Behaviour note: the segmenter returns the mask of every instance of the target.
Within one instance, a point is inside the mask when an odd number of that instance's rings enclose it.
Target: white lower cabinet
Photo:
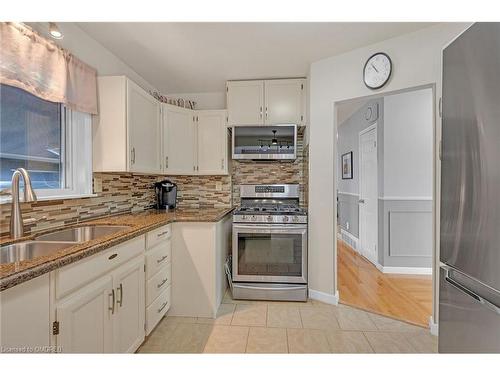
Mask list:
[[[171,281],[172,277],[171,272],[171,226],[170,224],[146,234],[146,244],[151,247],[146,248],[146,335],[149,335],[158,323],[171,307]],[[159,235],[163,236],[161,242],[158,241]]]
[[[113,283],[112,275],[107,275],[84,287],[57,304],[56,311],[58,330],[56,342],[59,351],[66,353],[108,353],[113,352],[113,327],[112,323],[113,313],[113,303],[112,299]]]
[[[115,292],[115,314],[113,321],[114,352],[125,353],[133,353],[140,345],[143,341],[145,336],[144,326],[145,327],[145,289],[144,256],[139,257],[139,258],[129,262],[113,272],[113,284]]]

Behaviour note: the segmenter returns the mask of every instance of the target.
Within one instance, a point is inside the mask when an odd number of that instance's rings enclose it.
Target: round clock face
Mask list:
[[[387,54],[383,53],[376,53],[369,58],[365,64],[363,73],[364,77],[364,81],[366,86],[372,89],[376,89],[380,88],[386,84],[389,79],[391,75],[392,69],[392,64],[391,60]]]

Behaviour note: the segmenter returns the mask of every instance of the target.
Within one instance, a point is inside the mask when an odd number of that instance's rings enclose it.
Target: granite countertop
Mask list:
[[[14,263],[0,264],[0,291],[4,290],[76,261],[95,254],[164,225],[175,222],[218,222],[233,210],[233,208],[205,208],[193,209],[178,209],[167,211],[148,210],[137,213],[131,213],[114,216],[105,217],[76,224],[52,229],[47,231],[38,232],[14,241],[8,237],[0,238],[0,246],[28,240],[33,240],[35,236],[63,229],[85,225],[125,225],[129,227],[116,233],[83,243],[76,243],[69,247],[56,251],[49,255]]]

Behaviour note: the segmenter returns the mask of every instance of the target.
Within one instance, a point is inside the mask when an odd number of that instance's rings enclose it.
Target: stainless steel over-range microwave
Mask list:
[[[279,124],[281,125],[263,126],[234,126],[232,129],[232,159],[238,159],[263,160],[295,160],[297,151],[297,124]]]

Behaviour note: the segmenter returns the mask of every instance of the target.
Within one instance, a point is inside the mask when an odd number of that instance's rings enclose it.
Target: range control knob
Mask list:
[[[256,221],[257,219],[258,218],[254,215],[252,215],[251,219],[252,221]]]
[[[289,221],[289,217],[287,216],[283,216],[283,222],[288,222]]]
[[[246,220],[246,215],[242,215],[241,218],[242,220]]]
[[[299,217],[297,216],[295,216],[292,218],[293,222],[297,223],[298,221],[299,223]]]
[[[267,221],[272,222],[273,220],[273,219],[272,215],[268,215],[267,217]]]

